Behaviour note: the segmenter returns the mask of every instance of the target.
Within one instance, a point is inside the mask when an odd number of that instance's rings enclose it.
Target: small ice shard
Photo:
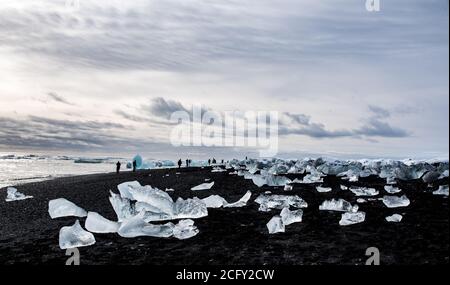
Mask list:
[[[301,209],[292,211],[290,211],[288,207],[284,207],[280,214],[282,221],[283,225],[289,225],[293,223],[300,222],[302,222],[303,211]]]
[[[282,218],[279,216],[275,216],[267,223],[266,227],[267,226],[269,233],[270,234],[285,232],[285,226],[282,221]]]
[[[205,178],[204,181],[206,182],[208,182],[212,179],[208,178]]]
[[[349,188],[348,187],[344,185],[340,185],[340,189],[344,191],[348,190]]]
[[[215,173],[216,172],[226,172],[227,170],[220,167],[214,167],[211,172]]]
[[[287,183],[284,187],[284,191],[292,191],[293,190],[293,186],[288,184]]]
[[[214,185],[214,182],[210,182],[212,183],[204,183],[197,186],[191,188],[192,191],[198,191],[207,190],[211,189]]]
[[[133,200],[133,197],[129,190],[133,188],[137,188],[142,187],[140,183],[137,181],[131,181],[129,182],[125,182],[118,185],[117,187],[120,193],[120,197],[128,199]]]
[[[308,206],[307,202],[303,200],[303,199],[296,195],[266,195],[262,194],[255,199],[255,202],[260,205],[259,211],[269,211],[269,209],[282,209],[291,206],[295,208],[307,208]]]
[[[242,207],[246,206],[247,204],[247,203],[251,197],[252,194],[251,191],[247,191],[245,195],[236,202],[232,203],[228,203],[224,204],[224,208]]]
[[[219,208],[223,206],[225,204],[227,204],[227,201],[222,197],[218,195],[212,195],[201,200],[206,204],[207,208]]]
[[[355,194],[357,196],[375,196],[379,194],[379,193],[376,189],[372,188],[362,187],[352,187],[348,189]]]
[[[365,212],[345,212],[347,213],[343,213],[341,219],[339,223],[339,225],[344,226],[346,226],[359,223],[364,222],[365,218]]]
[[[7,202],[22,200],[33,198],[33,196],[27,196],[22,193],[18,192],[16,188],[12,187],[8,187],[7,190],[7,196],[5,200]]]
[[[385,187],[384,185],[384,190],[390,194],[395,194],[401,192],[402,190],[397,187],[395,187],[391,185],[386,185]]]
[[[89,232],[84,230],[81,226],[78,219],[73,226],[66,226],[61,228],[59,234],[59,245],[61,249],[65,249],[81,247],[93,245],[96,242],[93,234]]]
[[[358,205],[352,206],[351,203],[343,199],[333,199],[331,200],[327,200],[322,203],[319,207],[319,210],[335,211],[348,212],[357,212],[359,208]]]
[[[165,191],[168,192],[174,192],[175,190],[171,188],[166,188]]]
[[[302,178],[304,179],[299,183],[308,184],[317,183],[321,183],[323,182],[323,178],[318,174],[308,174]]]
[[[118,231],[119,227],[119,223],[111,221],[105,218],[99,214],[95,212],[88,212],[87,218],[85,222],[85,228],[89,231],[95,233],[115,233]]]
[[[442,185],[438,187],[440,188],[432,193],[435,195],[440,195],[447,196],[448,198],[449,194],[449,186],[447,185]]]
[[[73,203],[63,198],[58,198],[60,199],[56,199],[49,201],[49,206],[48,211],[51,218],[53,219],[61,217],[71,216],[80,217],[85,217],[87,216],[87,212]]]
[[[362,198],[358,198],[356,202],[359,203],[367,203],[367,200]]]
[[[394,215],[388,216],[385,218],[387,222],[401,222],[402,218],[403,218],[402,215],[396,214],[392,214]]]
[[[332,191],[332,188],[330,187],[325,187],[317,186],[316,188],[317,192],[322,193],[328,192]]]
[[[132,238],[141,236],[162,237],[169,237],[173,235],[173,231],[174,225],[173,223],[169,223],[162,225],[155,225],[144,222],[144,212],[142,212],[137,215],[124,221],[121,225],[118,230],[118,234],[122,237],[128,238]]]
[[[130,200],[125,198],[121,198],[121,196],[110,191],[110,195],[109,199],[112,206],[117,216],[118,220],[118,222],[121,222],[127,219],[132,217],[136,214],[135,212],[134,205],[133,207]]]
[[[385,196],[381,199],[386,206],[387,207],[389,208],[406,207],[410,205],[410,200],[406,197],[408,196],[404,195],[400,197],[396,196]]]
[[[173,236],[176,238],[181,240],[190,238],[198,234],[199,232],[198,228],[194,225],[194,221],[190,219],[184,219],[186,220],[182,220],[177,224],[173,227]]]

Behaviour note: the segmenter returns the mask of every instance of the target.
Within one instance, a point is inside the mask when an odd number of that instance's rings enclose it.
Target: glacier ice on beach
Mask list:
[[[110,195],[109,200],[118,219],[118,222],[121,222],[127,219],[132,217],[136,214],[134,206],[129,199],[123,198],[121,196],[110,191]]]
[[[388,216],[385,218],[387,222],[401,222],[402,218],[403,218],[402,215],[396,214],[392,214],[394,215]]]
[[[173,236],[176,238],[181,240],[190,238],[198,234],[199,232],[198,228],[194,225],[194,221],[190,219],[184,219],[186,220],[182,220],[177,224],[173,227]]]
[[[332,188],[330,187],[325,187],[317,186],[316,189],[316,191],[320,193],[324,193],[332,191]]]
[[[344,226],[346,226],[364,222],[366,213],[361,211],[359,212],[347,212],[343,213],[340,222],[339,220],[339,225]]]
[[[435,195],[440,195],[447,196],[448,198],[449,194],[449,186],[447,185],[442,185],[438,187],[440,188],[432,193]]]
[[[105,218],[99,214],[95,212],[88,212],[88,214],[85,223],[85,228],[89,231],[95,233],[113,233],[117,232],[120,225],[116,222],[111,221]]]
[[[391,185],[386,185],[385,187],[384,185],[384,189],[387,193],[391,194],[395,194],[401,192],[402,190],[397,187],[395,187]]]
[[[207,209],[208,208],[218,208],[222,207],[226,208],[241,207],[246,206],[248,201],[251,197],[252,193],[249,191],[247,191],[242,198],[241,198],[237,201],[233,203],[229,203],[222,197],[218,195],[212,195],[207,197],[201,200],[206,204]]]
[[[136,187],[142,187],[140,183],[137,181],[132,181],[128,182],[125,182],[118,185],[117,187],[119,191],[121,197],[124,198],[132,200],[133,198],[129,190]]]
[[[362,198],[358,198],[356,202],[359,203],[367,203],[367,200]]]
[[[350,187],[349,190],[355,194],[357,196],[375,196],[379,194],[379,193],[380,192],[373,188],[361,187]]]
[[[193,198],[183,199],[180,196],[176,201],[173,206],[173,214],[172,219],[195,219],[204,217],[208,216],[207,206],[202,200],[196,197]]]
[[[87,216],[87,212],[73,203],[63,198],[58,198],[60,199],[56,199],[49,201],[48,206],[48,211],[51,218],[53,219],[61,217],[71,216],[80,217],[85,217]]]
[[[22,200],[33,198],[33,196],[24,195],[23,193],[18,192],[18,190],[16,188],[12,187],[8,187],[7,190],[7,196],[5,200],[7,202]]]
[[[214,182],[210,182],[212,183],[204,183],[191,188],[192,191],[198,191],[207,190],[211,189],[214,185]]]
[[[396,196],[385,196],[382,198],[381,199],[385,206],[389,208],[406,207],[410,205],[410,200],[406,197],[408,196],[404,195],[400,197]]]
[[[340,185],[340,189],[343,191],[345,191],[349,189],[348,187],[344,185]]]
[[[128,238],[132,238],[141,236],[162,237],[169,237],[173,235],[173,231],[174,225],[173,223],[169,223],[161,225],[155,225],[145,222],[144,217],[144,211],[135,216],[128,219],[122,222],[118,230],[118,234],[122,237]]]
[[[287,183],[284,187],[284,191],[292,191],[293,190],[293,186],[288,184]]]
[[[269,234],[273,234],[278,233],[285,232],[285,225],[284,225],[281,217],[279,216],[275,216],[271,218],[271,219],[266,225],[268,229],[269,233]]]
[[[280,214],[283,225],[290,225],[290,224],[298,222],[302,222],[303,211],[300,209],[291,211],[288,207],[284,207],[286,208],[283,208]]]
[[[164,213],[169,215],[173,215],[173,206],[174,202],[168,193],[159,189],[147,185],[143,186],[130,188],[128,190],[131,195],[132,199],[139,202],[144,203],[148,206],[147,210],[158,213]]]
[[[333,199],[331,200],[327,200],[322,203],[319,207],[319,210],[335,211],[348,212],[357,212],[359,208],[358,205],[352,206],[351,203],[343,199]]]
[[[322,183],[323,181],[323,179],[321,175],[317,174],[306,174],[301,181],[296,180],[300,183],[307,184]]]
[[[224,205],[224,208],[228,208],[243,207],[247,205],[247,203],[251,197],[252,194],[251,191],[247,191],[242,198],[241,198],[237,201],[233,203],[228,203]]]
[[[307,202],[303,200],[303,199],[296,195],[290,196],[292,195],[268,195],[262,194],[256,198],[255,202],[260,205],[260,211],[268,211],[271,209],[282,209],[291,206],[295,208],[307,208],[308,206]]]
[[[291,183],[292,181],[288,178],[284,176],[275,175],[267,174],[269,175],[254,174],[252,175],[247,176],[252,179],[253,182],[256,186],[261,187],[265,185],[272,187],[282,186],[283,187],[287,184]]]
[[[65,249],[81,247],[93,245],[96,241],[93,234],[89,232],[84,230],[81,226],[78,220],[77,220],[74,225],[70,226],[66,226],[61,228],[59,234],[59,245],[61,249]]]

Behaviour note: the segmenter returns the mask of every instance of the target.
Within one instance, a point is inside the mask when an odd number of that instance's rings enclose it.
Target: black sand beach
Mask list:
[[[6,189],[0,189],[0,264],[47,264],[64,265],[67,257],[58,245],[58,235],[61,227],[73,224],[77,218],[71,217],[52,220],[48,213],[48,201],[57,198],[66,198],[88,211],[94,211],[112,220],[117,219],[108,199],[110,189],[117,193],[117,184],[127,181],[137,180],[143,185],[151,185],[161,189],[172,188],[176,191],[168,193],[173,197],[196,197],[203,198],[213,194],[221,195],[232,203],[237,200],[249,189],[253,194],[247,206],[242,208],[210,209],[207,217],[194,221],[201,233],[190,239],[184,240],[144,237],[129,239],[113,234],[95,234],[96,245],[80,248],[81,264],[126,264],[181,265],[296,265],[331,264],[364,265],[367,258],[365,254],[367,247],[378,247],[381,255],[381,264],[449,264],[449,213],[448,198],[432,195],[432,191],[437,189],[438,184],[448,184],[448,179],[442,180],[431,188],[420,181],[400,182],[399,186],[412,202],[407,208],[387,209],[380,200],[359,205],[361,210],[367,213],[365,222],[345,227],[338,225],[342,213],[319,211],[318,206],[326,199],[341,197],[352,203],[356,203],[356,198],[350,191],[339,191],[339,184],[369,186],[377,188],[380,192],[380,197],[386,194],[383,190],[384,180],[374,177],[364,178],[359,182],[350,184],[332,176],[326,177],[323,185],[333,187],[333,191],[328,193],[318,193],[313,185],[294,184],[293,192],[284,192],[282,187],[256,187],[252,181],[226,173],[211,173],[211,169],[190,168],[186,169],[163,169],[131,173],[90,175],[64,178],[18,186],[19,191],[35,198],[21,201],[5,202]],[[282,194],[297,194],[308,202],[309,207],[304,210],[303,222],[289,225],[285,233],[269,235],[265,224],[275,215],[279,213],[278,209],[268,213],[259,212],[254,199],[265,191]],[[216,182],[212,190],[192,192],[190,187],[204,183],[206,177]],[[385,217],[395,213],[404,215],[402,223],[386,223]],[[84,227],[84,218],[79,221]]]

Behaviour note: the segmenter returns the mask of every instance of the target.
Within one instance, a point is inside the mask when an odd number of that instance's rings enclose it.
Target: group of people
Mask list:
[[[116,164],[116,173],[118,174],[120,172],[121,164],[119,160]],[[135,172],[136,172],[137,164],[136,160],[133,160],[132,165],[132,171]]]

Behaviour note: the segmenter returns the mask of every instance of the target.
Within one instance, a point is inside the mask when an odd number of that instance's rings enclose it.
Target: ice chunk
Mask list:
[[[144,222],[144,212],[142,212],[137,215],[124,221],[120,226],[118,230],[118,233],[121,237],[130,238],[142,236],[161,237],[169,237],[173,235],[173,231],[174,225],[173,223],[169,223],[162,225],[155,225]]]
[[[204,183],[197,186],[191,188],[192,191],[196,191],[207,190],[211,189],[214,186],[214,182],[210,182],[212,183]]]
[[[60,199],[56,199],[49,201],[49,206],[48,211],[51,218],[53,219],[61,217],[71,216],[80,217],[85,217],[87,216],[87,212],[73,203],[63,198],[58,198]]]
[[[59,234],[59,245],[61,249],[65,249],[81,247],[93,245],[96,241],[92,233],[84,230],[81,226],[78,219],[73,226],[66,226],[61,228]]]
[[[356,202],[359,203],[367,203],[367,200],[362,198],[358,198]]]
[[[203,201],[196,197],[185,200],[181,198],[178,198],[174,205],[174,219],[193,219],[200,218],[204,217],[208,215],[207,206]]]
[[[145,203],[150,206],[154,208],[152,211],[158,213],[165,213],[169,215],[173,215],[173,201],[167,192],[152,187],[148,185],[146,186],[137,187],[129,188],[128,190],[134,200]]]
[[[119,223],[111,221],[105,218],[99,214],[95,212],[88,212],[87,218],[85,222],[85,228],[89,231],[95,233],[113,233],[117,232],[119,227]]]
[[[396,187],[394,187],[390,185],[385,185],[387,186],[384,186],[385,191],[389,193],[389,194],[393,194],[401,192],[402,190]]]
[[[323,179],[321,175],[319,174],[308,174],[304,176],[302,181],[300,183],[306,184],[321,183],[323,182]]]
[[[121,198],[120,195],[114,193],[110,191],[110,195],[109,199],[112,206],[117,216],[118,220],[118,222],[121,222],[127,219],[132,217],[136,214],[134,206],[132,205],[130,200],[125,198]]]
[[[292,191],[293,190],[293,186],[288,184],[287,183],[284,187],[284,191]]]
[[[319,207],[319,210],[335,211],[348,212],[357,212],[359,208],[358,205],[352,206],[351,203],[343,199],[333,199],[331,200],[327,200],[322,203]]]
[[[308,206],[307,202],[303,200],[303,199],[296,195],[291,196],[285,195],[266,195],[262,194],[256,198],[255,202],[260,205],[260,211],[269,211],[269,209],[282,209],[291,206],[297,208],[307,208]]]
[[[432,193],[435,195],[440,195],[447,196],[448,198],[449,194],[449,186],[447,185],[442,185],[438,187],[440,188]]]
[[[388,216],[385,218],[387,222],[401,222],[402,218],[403,218],[402,215],[396,214],[392,214],[394,215]]]
[[[438,180],[441,174],[438,172],[434,171],[430,171],[423,175],[422,180],[426,183],[430,183],[434,182]]]
[[[242,207],[246,206],[247,204],[247,203],[251,197],[252,193],[249,191],[247,191],[245,195],[236,202],[232,203],[228,203],[224,205],[225,208]]]
[[[220,167],[214,167],[211,172],[215,173],[216,172],[226,172],[227,170]]]
[[[198,234],[199,232],[198,228],[194,225],[194,221],[190,219],[187,219],[179,221],[179,223],[174,226],[173,231],[173,236],[176,238],[181,240],[190,238]]]
[[[254,184],[260,187],[267,185],[272,187],[283,186],[283,187],[287,184],[291,183],[292,181],[288,178],[284,176],[274,175],[266,175],[256,174],[250,176]]]
[[[275,216],[267,223],[266,227],[267,226],[269,233],[270,234],[285,232],[285,226],[282,221],[282,218],[279,216]]]
[[[332,188],[328,187],[324,187],[318,186],[316,188],[317,192],[322,193],[328,192],[332,191]]]
[[[283,225],[289,225],[293,223],[300,222],[302,222],[303,211],[301,209],[292,211],[290,211],[288,207],[284,207],[280,214],[282,221]]]
[[[449,170],[448,169],[444,171],[443,171],[441,175],[440,174],[439,179],[448,178],[449,176]]]
[[[176,191],[172,188],[166,188],[165,191],[168,192],[173,192]]]
[[[348,190],[349,188],[348,187],[344,185],[340,185],[340,189],[344,191]]]
[[[400,197],[396,196],[385,196],[381,199],[386,206],[387,207],[389,208],[406,207],[410,205],[410,200],[406,197],[408,196],[404,195]]]
[[[379,193],[380,192],[373,188],[361,187],[352,187],[348,189],[355,194],[357,196],[375,196],[379,194]]]
[[[120,183],[117,187],[120,193],[120,197],[128,199],[133,200],[133,196],[131,194],[129,190],[133,188],[137,188],[142,187],[140,183],[137,181],[131,181],[129,182],[125,182],[121,184]]]
[[[201,200],[206,204],[207,208],[219,208],[223,206],[225,204],[227,204],[227,201],[222,197],[218,195],[212,195]]]
[[[364,222],[365,218],[365,212],[345,212],[347,213],[343,213],[341,219],[339,223],[339,225],[344,226],[360,223]]]
[[[22,200],[33,198],[33,196],[27,196],[22,193],[18,192],[16,188],[10,187],[8,187],[7,190],[7,196],[5,200],[7,202]]]

